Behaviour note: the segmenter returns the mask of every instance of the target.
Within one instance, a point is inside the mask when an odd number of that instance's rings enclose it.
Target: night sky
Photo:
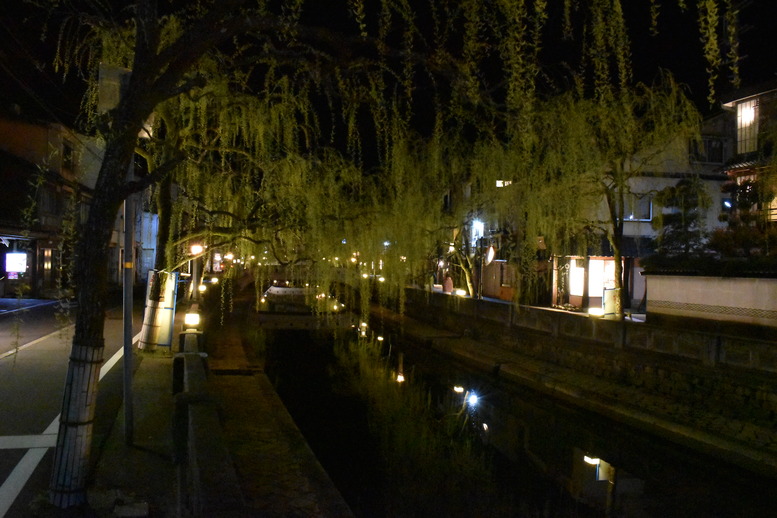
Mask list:
[[[19,1],[11,10],[0,16],[0,110],[6,113],[13,102],[21,107],[23,112],[36,118],[60,121],[70,125],[77,119],[84,82],[72,76],[65,84],[54,71],[51,64],[53,53],[53,30],[46,41],[41,41],[40,16],[29,12],[30,7]],[[676,0],[663,0],[658,36],[650,36],[647,29],[648,3],[630,0],[624,2],[629,17],[639,23],[633,24],[632,37],[636,78],[649,83],[656,79],[658,67],[669,69],[681,83],[687,85],[689,95],[703,112],[715,111],[706,101],[707,89],[705,65],[701,55],[701,43],[693,12],[681,13],[676,6]],[[777,78],[777,0],[745,0],[746,7],[740,13],[741,40],[740,47],[742,85],[747,86]],[[732,88],[727,85],[719,85],[719,92],[724,93]]]

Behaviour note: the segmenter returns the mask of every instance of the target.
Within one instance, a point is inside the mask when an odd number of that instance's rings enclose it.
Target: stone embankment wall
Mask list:
[[[694,408],[713,410],[717,413],[760,422],[777,420],[777,343],[718,332],[708,332],[636,322],[593,318],[583,314],[469,299],[417,290],[407,290],[407,313],[436,327],[458,332],[475,339],[489,342],[537,359],[693,404]]]

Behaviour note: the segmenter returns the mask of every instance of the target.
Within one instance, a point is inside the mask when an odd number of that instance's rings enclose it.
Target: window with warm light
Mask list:
[[[575,259],[570,260],[569,277],[569,294],[575,296],[583,296],[584,290],[585,269],[584,269],[582,261]]]
[[[739,154],[757,151],[758,115],[759,103],[757,99],[747,101],[737,104],[737,152]]]

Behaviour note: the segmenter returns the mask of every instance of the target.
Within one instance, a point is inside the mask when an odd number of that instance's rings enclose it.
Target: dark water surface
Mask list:
[[[433,352],[387,337],[386,353],[396,364],[401,349],[405,375],[427,386],[434,404],[442,405],[459,396],[450,389],[458,385],[480,396],[477,404],[469,409],[468,425],[480,444],[493,452],[493,468],[502,491],[512,496],[511,516],[576,517],[601,516],[650,517],[748,517],[777,516],[777,481],[761,477],[640,431],[566,405],[519,386],[509,384],[491,374],[473,371]],[[353,393],[334,355],[332,336],[302,331],[280,331],[266,336],[267,374],[319,460],[358,517],[387,517],[383,453],[369,429],[367,404]]]

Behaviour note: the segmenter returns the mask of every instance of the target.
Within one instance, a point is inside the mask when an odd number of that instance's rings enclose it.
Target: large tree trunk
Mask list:
[[[623,319],[623,305],[622,301],[623,283],[623,267],[622,248],[624,228],[624,220],[625,200],[627,188],[626,183],[625,168],[622,162],[612,164],[614,187],[606,187],[604,193],[610,218],[611,230],[608,235],[608,239],[612,248],[614,264],[614,286],[617,291],[614,299],[615,309],[614,307],[615,318],[619,320]]]
[[[86,479],[88,474],[98,380],[104,352],[104,331],[110,235],[121,200],[108,195],[116,190],[105,189],[105,196],[97,196],[92,200],[87,223],[82,229],[75,245],[74,274],[78,309],[76,317],[75,330],[64,391],[56,449],[50,485],[50,501],[55,507],[66,508],[81,505],[86,502]],[[119,159],[110,160],[107,151],[102,170],[116,168],[120,171],[126,170],[126,161]]]

